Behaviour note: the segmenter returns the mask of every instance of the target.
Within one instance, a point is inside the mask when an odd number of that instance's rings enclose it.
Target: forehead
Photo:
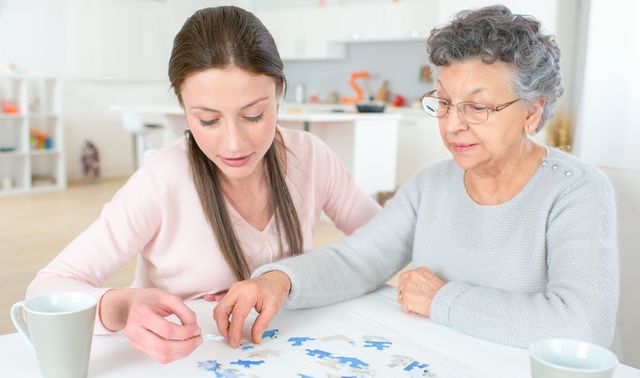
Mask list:
[[[211,68],[193,73],[186,77],[180,88],[180,96],[183,106],[193,108],[198,107],[212,109],[222,112],[233,112],[241,110],[250,104],[255,103],[258,98],[275,98],[276,92],[275,80],[268,76],[247,71],[234,66],[223,68]]]
[[[200,92],[214,93],[219,92],[228,94],[252,92],[271,89],[275,86],[275,80],[268,76],[247,71],[232,65],[224,68],[211,68],[195,72],[187,76],[181,86],[181,91],[184,96],[191,92]]]
[[[513,94],[513,89],[512,80],[514,72],[512,67],[506,63],[499,61],[489,64],[483,62],[479,59],[472,59],[463,61],[456,61],[439,68],[438,75],[436,79],[436,86],[453,96],[466,96],[486,93],[497,96],[504,94]]]

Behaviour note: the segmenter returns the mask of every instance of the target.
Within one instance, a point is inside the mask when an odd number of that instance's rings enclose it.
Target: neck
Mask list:
[[[268,183],[264,161],[264,159],[248,177],[240,178],[233,178],[221,175],[220,180],[226,194],[231,193],[252,193],[256,194],[268,187]]]
[[[480,204],[493,205],[503,203],[511,199],[524,188],[536,171],[541,161],[546,155],[546,150],[542,147],[527,139],[512,150],[506,157],[490,164],[465,171],[464,180],[467,191],[473,200]]]

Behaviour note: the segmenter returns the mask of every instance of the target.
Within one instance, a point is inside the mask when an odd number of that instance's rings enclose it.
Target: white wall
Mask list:
[[[618,0],[614,2],[606,0],[590,0],[591,7],[588,19],[588,32],[585,45],[584,74],[582,81],[581,98],[577,121],[575,151],[581,158],[597,165],[631,169],[640,169],[640,149],[637,144],[640,139],[640,62],[640,2],[633,0]]]
[[[173,35],[181,23],[173,22],[174,7],[169,7],[166,2],[143,0],[2,0],[0,4],[0,64],[13,63],[23,70],[45,72],[63,78],[63,96],[62,117],[65,130],[65,156],[68,178],[80,178],[80,152],[85,139],[93,140],[101,151],[103,176],[118,176],[131,174],[133,166],[131,135],[123,129],[117,114],[109,111],[109,106],[114,103],[135,104],[175,104],[166,75],[168,58],[171,50]]]
[[[615,189],[618,214],[618,219],[620,262],[620,301],[618,313],[618,345],[614,346],[618,348],[619,357],[623,363],[640,368],[640,311],[640,306],[638,292],[640,288],[640,256],[639,252],[640,238],[638,231],[638,225],[640,218],[640,170],[631,170],[615,168],[602,168],[611,181]]]

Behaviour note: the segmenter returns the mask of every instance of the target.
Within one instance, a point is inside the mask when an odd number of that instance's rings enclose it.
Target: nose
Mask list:
[[[468,123],[463,119],[456,106],[451,106],[448,112],[445,117],[440,118],[441,125],[444,126],[445,130],[450,133],[455,133],[461,130],[465,130],[469,128]]]
[[[245,138],[243,130],[237,122],[232,120],[227,123],[225,130],[224,143],[227,148],[228,152],[236,152],[240,151],[244,143]]]

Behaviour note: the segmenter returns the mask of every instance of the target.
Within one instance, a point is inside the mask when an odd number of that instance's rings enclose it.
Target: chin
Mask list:
[[[235,179],[243,179],[248,177],[252,174],[255,169],[255,166],[248,167],[244,166],[242,167],[225,167],[220,169],[226,178]]]
[[[453,158],[454,162],[463,170],[467,170],[473,168],[477,165],[477,161],[473,158],[456,155],[454,154],[452,158]]]

